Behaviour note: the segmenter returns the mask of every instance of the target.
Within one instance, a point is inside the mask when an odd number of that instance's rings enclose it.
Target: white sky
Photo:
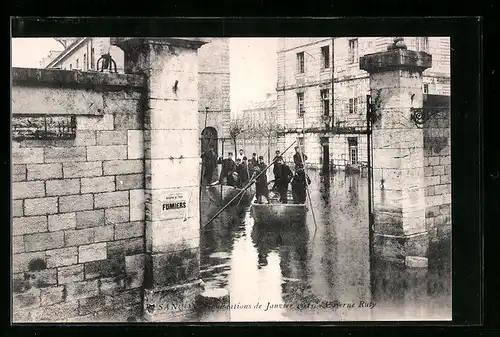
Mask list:
[[[276,56],[277,46],[277,38],[231,38],[230,41],[231,105],[231,110],[236,113],[247,101],[261,100],[265,98],[266,93],[275,93],[275,89],[277,78],[277,60]],[[62,45],[53,39],[49,38],[17,38],[12,40],[12,56],[11,58],[13,67],[26,67],[37,68],[42,58],[46,56],[50,50],[62,50]]]

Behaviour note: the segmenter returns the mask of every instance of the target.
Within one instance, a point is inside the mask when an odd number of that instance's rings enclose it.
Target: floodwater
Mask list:
[[[451,320],[451,255],[448,242],[430,248],[429,269],[411,269],[380,262],[370,265],[368,218],[368,179],[358,174],[351,175],[339,172],[323,177],[316,171],[309,171],[311,179],[310,194],[312,209],[308,213],[306,223],[275,226],[267,226],[255,222],[248,211],[237,212],[231,209],[225,211],[209,224],[205,225],[220,207],[209,199],[206,192],[202,191],[201,238],[201,276],[207,289],[226,289],[229,293],[231,309],[222,310],[218,315],[211,312],[201,316],[200,321],[229,320],[233,322],[252,321],[363,321],[384,320],[397,321],[420,320]]]

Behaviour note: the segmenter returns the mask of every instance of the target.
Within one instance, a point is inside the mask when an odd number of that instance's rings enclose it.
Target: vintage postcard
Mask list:
[[[450,37],[442,36],[219,38],[191,37],[144,37],[12,38],[12,322],[95,322],[426,321],[452,321],[451,262]]]

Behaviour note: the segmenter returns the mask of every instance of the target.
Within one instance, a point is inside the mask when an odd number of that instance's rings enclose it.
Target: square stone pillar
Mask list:
[[[147,78],[147,91],[144,98],[145,195],[146,219],[145,243],[146,247],[146,265],[144,305],[145,318],[151,320],[176,320],[188,314],[197,294],[202,290],[199,275],[199,263],[200,219],[199,215],[200,153],[198,117],[198,62],[197,49],[206,42],[195,39],[167,38],[156,39],[122,38],[111,41],[124,50],[125,72],[145,74]]]
[[[431,66],[431,54],[407,50],[402,39],[396,39],[394,44],[388,47],[389,51],[366,55],[360,59],[360,68],[370,73],[370,84],[373,107],[372,122],[372,138],[373,158],[372,162],[374,185],[373,213],[374,217],[374,254],[379,258],[403,262],[408,265],[427,266],[428,237],[425,222],[424,146],[423,128],[414,122],[413,108],[423,108],[422,72]]]

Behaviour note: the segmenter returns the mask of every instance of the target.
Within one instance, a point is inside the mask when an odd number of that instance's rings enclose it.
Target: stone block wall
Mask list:
[[[13,105],[13,117],[42,114],[52,117],[55,107],[67,106],[53,90],[65,91],[73,99],[73,103],[57,114],[67,113],[76,116],[76,138],[66,140],[32,140],[12,141],[12,217],[13,321],[94,321],[100,318],[114,320],[113,315],[139,315],[142,310],[141,290],[144,271],[144,178],[141,92],[144,82],[142,77],[133,75],[73,72],[58,70],[14,69],[13,101],[29,103],[25,106]]]
[[[431,117],[424,127],[424,151],[425,173],[426,223],[427,229],[431,235],[431,238],[437,235],[451,235],[451,153],[450,111],[449,107],[442,109]]]
[[[200,133],[206,126],[216,128],[219,138],[229,137],[230,105],[230,68],[229,53],[230,51],[228,38],[202,38],[202,40],[208,42],[198,49],[198,58],[199,62],[198,69],[198,100],[199,122],[199,129]],[[221,143],[219,140],[218,151],[221,156]],[[206,116],[206,109],[208,106],[208,113]]]

